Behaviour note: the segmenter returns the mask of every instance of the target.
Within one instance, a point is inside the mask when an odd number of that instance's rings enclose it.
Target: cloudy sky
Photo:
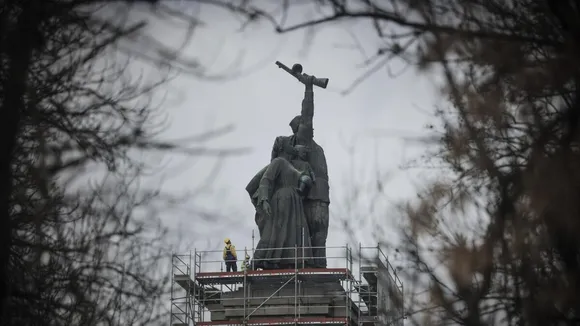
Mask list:
[[[341,227],[340,218],[380,218],[384,226],[394,223],[397,216],[388,206],[395,201],[413,196],[415,187],[423,181],[425,176],[420,170],[402,170],[399,166],[421,155],[425,148],[407,139],[425,134],[424,126],[433,120],[431,114],[436,98],[436,89],[432,80],[409,69],[402,75],[393,78],[384,68],[347,95],[340,94],[365,71],[359,66],[371,56],[380,42],[371,28],[363,23],[326,26],[319,29],[309,43],[304,30],[285,35],[276,34],[267,23],[252,24],[239,32],[240,22],[221,10],[203,8],[199,16],[204,24],[196,30],[184,53],[187,57],[197,59],[213,74],[223,74],[234,68],[236,72],[245,72],[243,76],[224,82],[208,82],[186,75],[179,75],[166,89],[169,96],[165,103],[170,124],[163,137],[172,139],[183,137],[231,124],[236,127],[233,131],[206,144],[215,148],[250,147],[249,153],[222,161],[217,175],[211,178],[211,191],[204,191],[188,199],[185,212],[168,214],[162,218],[180,231],[196,247],[221,249],[223,238],[230,237],[239,250],[245,247],[251,248],[254,210],[244,189],[251,177],[269,161],[271,149],[275,136],[291,134],[288,122],[299,112],[304,88],[273,63],[278,60],[290,66],[297,61],[303,65],[305,72],[330,79],[328,89],[315,89],[315,139],[324,149],[327,157],[331,190],[331,227],[328,246],[342,246],[348,241],[348,236]],[[215,167],[216,160],[173,157],[163,159],[165,167],[163,189],[175,193],[185,193],[204,183]],[[156,36],[168,44],[175,45],[183,41],[184,28],[158,22],[154,26]],[[376,179],[384,179],[389,176],[379,209],[370,209],[376,187]],[[223,218],[204,221],[194,212],[202,209],[218,211]],[[362,227],[354,237],[369,245],[373,244],[370,227]],[[312,8],[302,7],[290,17],[308,17]],[[405,66],[400,62],[391,62],[390,70],[400,72]],[[354,205],[350,198],[358,187],[364,188]],[[185,12],[194,9],[185,4],[181,9]]]

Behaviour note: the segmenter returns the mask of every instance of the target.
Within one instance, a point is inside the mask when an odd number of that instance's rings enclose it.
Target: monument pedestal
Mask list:
[[[261,280],[245,284],[245,288],[241,287],[234,291],[221,293],[220,304],[209,307],[211,316],[211,324],[217,325],[236,324],[268,325],[292,324],[299,325],[323,325],[327,324],[356,325],[357,321],[357,308],[350,298],[346,290],[339,281],[331,281],[321,282],[315,279],[309,281],[307,277],[303,277],[299,280],[290,279],[285,282],[279,281]]]
[[[376,258],[374,262],[358,266],[359,279],[355,278],[350,268],[311,268],[276,270],[253,270],[242,272],[201,272],[200,255],[197,251],[191,259],[193,268],[177,255],[173,255],[171,305],[171,325],[180,326],[209,326],[244,325],[262,326],[289,325],[322,325],[375,326],[387,320],[392,325],[403,325],[404,315],[403,287],[384,255]],[[350,250],[346,246],[347,262],[352,262]],[[360,257],[364,257],[360,249]],[[378,254],[383,254],[375,248]]]

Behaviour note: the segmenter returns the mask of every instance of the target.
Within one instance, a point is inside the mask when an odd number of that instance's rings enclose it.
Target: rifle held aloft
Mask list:
[[[306,84],[307,79],[311,79],[313,85],[320,87],[324,89],[327,87],[329,80],[328,78],[317,78],[313,76],[302,73],[303,69],[301,65],[297,63],[293,65],[292,69],[291,69],[279,61],[275,61],[276,65],[299,80],[301,83]]]

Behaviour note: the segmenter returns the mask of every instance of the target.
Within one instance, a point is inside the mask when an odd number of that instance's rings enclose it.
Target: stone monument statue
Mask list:
[[[302,105],[301,115],[294,118],[290,123],[294,135],[277,137],[272,150],[271,163],[259,171],[248,184],[246,189],[256,210],[255,220],[259,230],[260,238],[254,257],[254,268],[279,268],[295,254],[279,248],[286,247],[312,247],[304,250],[303,255],[313,259],[300,259],[306,267],[326,268],[326,241],[329,224],[329,191],[327,167],[324,151],[313,139],[313,117],[314,113],[313,86],[326,88],[328,79],[302,74],[302,67],[297,63],[291,69],[276,61],[278,66],[291,74],[305,85],[305,95]]]
[[[294,117],[289,124],[293,132],[292,136],[278,136],[273,144],[271,159],[273,160],[278,157],[291,157],[299,155],[300,148],[295,145],[302,145],[308,148],[307,160],[313,170],[316,180],[312,188],[304,200],[304,209],[310,232],[310,241],[313,247],[314,267],[321,268],[326,268],[326,242],[329,225],[329,187],[327,165],[323,148],[314,141],[313,117],[314,113],[313,85],[326,89],[328,78],[318,78],[302,73],[302,65],[296,64],[290,69],[281,63],[275,62],[278,66],[292,75],[305,85],[305,94],[302,103],[301,115]]]

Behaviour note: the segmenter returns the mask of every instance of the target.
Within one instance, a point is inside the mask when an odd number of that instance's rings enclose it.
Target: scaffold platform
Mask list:
[[[402,326],[404,316],[403,309],[392,303],[403,303],[403,287],[394,270],[385,256],[378,247],[360,247],[357,254],[358,266],[354,266],[352,248],[346,247],[327,248],[327,257],[329,268],[308,268],[223,272],[222,251],[197,251],[182,255],[172,255],[171,326],[251,325],[322,325],[369,326],[382,325],[388,320],[389,325]],[[370,259],[362,259],[364,251],[371,252]],[[390,309],[386,317],[378,314],[386,309]],[[331,254],[334,248],[339,254]]]
[[[344,325],[348,324],[348,318],[326,318],[322,317],[316,318],[309,318],[276,318],[259,320],[249,321],[245,323],[242,320],[238,321],[230,321],[200,322],[196,325],[203,326],[213,326],[246,325],[264,326],[285,325]]]
[[[329,282],[346,280],[347,279],[354,279],[352,274],[348,268],[328,268],[324,269],[314,268],[305,268],[303,269],[297,269],[263,270],[243,272],[203,272],[195,274],[195,279],[201,284],[207,285],[216,284],[235,284],[243,282],[245,277],[247,281],[282,281],[286,280],[290,277],[296,276],[303,279],[307,278],[312,281]]]

